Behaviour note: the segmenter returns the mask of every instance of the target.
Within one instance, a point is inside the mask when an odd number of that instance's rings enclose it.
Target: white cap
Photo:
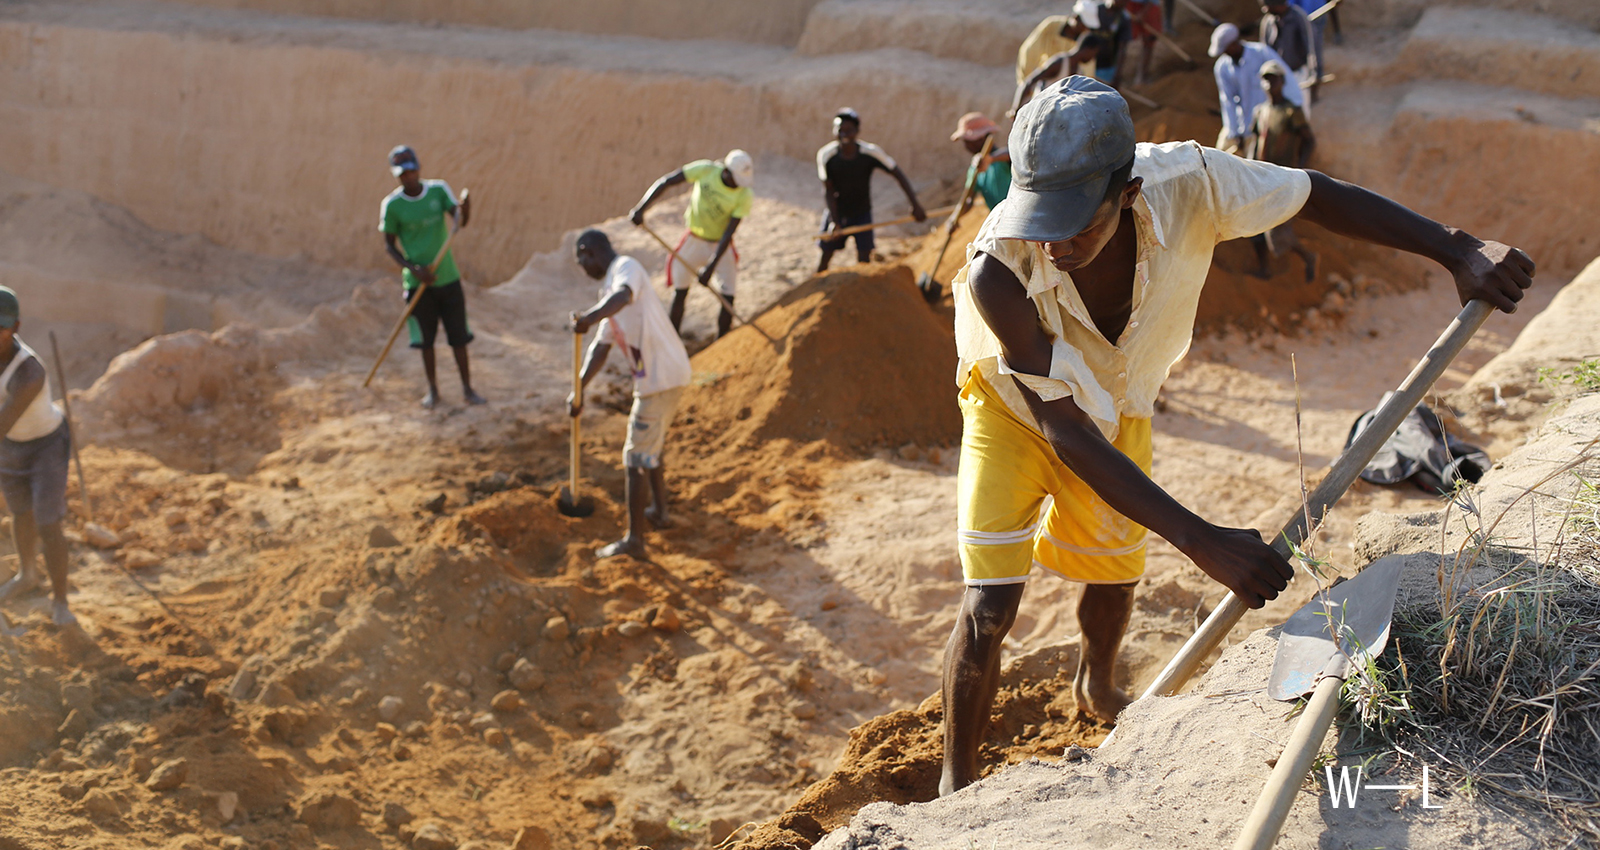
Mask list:
[[[1263,91],[1270,91],[1270,83],[1267,78],[1268,75],[1277,75],[1281,80],[1286,81],[1291,78],[1291,74],[1284,64],[1276,60],[1269,60],[1262,65],[1259,72],[1260,78],[1260,85]]]
[[[1100,26],[1100,20],[1101,4],[1095,0],[1076,0],[1073,9],[1073,13],[1087,28],[1099,30]]]
[[[1208,55],[1214,58],[1219,57],[1229,45],[1240,38],[1240,31],[1237,25],[1230,23],[1222,23],[1217,26],[1212,33]]]
[[[734,149],[727,154],[724,160],[724,164],[733,174],[736,181],[740,187],[753,187],[754,170],[753,159],[747,152],[741,149]]]

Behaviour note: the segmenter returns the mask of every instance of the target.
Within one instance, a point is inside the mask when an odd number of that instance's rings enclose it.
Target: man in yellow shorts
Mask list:
[[[1297,214],[1338,233],[1416,253],[1439,262],[1453,274],[1462,302],[1479,297],[1510,313],[1530,282],[1534,263],[1521,251],[1443,226],[1371,192],[1312,172],[1234,157],[1194,143],[1137,144],[1126,104],[1112,87],[1075,75],[1049,87],[1020,111],[1009,138],[1014,184],[968,248],[968,263],[954,280],[960,397],[964,426],[958,481],[959,548],[966,586],[957,622],[947,645],[942,696],[945,715],[942,795],[978,779],[978,754],[998,686],[1002,641],[1013,622],[1027,578],[1037,567],[1085,585],[1078,612],[1083,641],[1073,690],[1082,712],[1109,723],[1131,699],[1114,684],[1114,665],[1144,563],[1147,528],[1166,539],[1249,606],[1259,608],[1285,587],[1293,569],[1252,530],[1217,527],[1187,509],[1150,480],[1150,420],[1161,383],[1189,346],[1199,297],[1216,243],[1266,232]]]

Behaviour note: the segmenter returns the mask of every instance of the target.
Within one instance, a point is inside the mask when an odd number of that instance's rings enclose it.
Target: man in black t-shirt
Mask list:
[[[822,232],[829,233],[845,228],[872,223],[870,184],[872,172],[880,168],[894,176],[910,202],[912,214],[919,223],[927,218],[908,179],[893,158],[876,145],[858,139],[860,124],[859,116],[854,109],[844,108],[836,113],[833,123],[835,140],[821,148],[817,155],[818,177],[823,181],[827,208],[822,225]],[[872,230],[854,233],[858,262],[868,262],[875,243]],[[844,247],[847,236],[821,241],[822,252],[817,272],[821,273],[827,270],[834,252]]]

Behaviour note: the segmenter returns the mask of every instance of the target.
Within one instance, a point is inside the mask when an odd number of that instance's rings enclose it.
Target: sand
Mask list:
[[[112,317],[64,302],[55,327],[67,329],[95,518],[123,538],[111,551],[74,543],[73,601],[86,626],[81,636],[50,629],[38,597],[5,608],[29,630],[0,659],[0,847],[182,846],[235,840],[257,847],[402,847],[427,823],[465,842],[532,847],[704,847],[802,801],[802,818],[762,834],[816,839],[875,798],[905,804],[931,795],[939,654],[958,596],[949,312],[927,309],[910,285],[936,249],[905,229],[880,242],[883,261],[809,282],[819,204],[805,104],[903,110],[918,117],[871,134],[909,162],[930,206],[951,195],[964,159],[945,139],[949,117],[986,98],[1009,70],[886,52],[794,58],[766,46],[728,48],[767,75],[751,88],[692,70],[704,45],[338,22],[99,3],[16,7],[0,25],[9,43],[34,45],[15,74],[9,121],[20,168],[0,230],[28,299],[64,279],[117,308]],[[578,522],[551,505],[566,473],[567,312],[592,302],[597,287],[569,261],[574,227],[594,221],[661,282],[662,250],[616,215],[665,169],[736,144],[702,121],[606,148],[616,172],[596,198],[559,181],[592,173],[519,156],[593,130],[582,122],[527,128],[562,89],[625,94],[660,110],[725,93],[737,127],[767,127],[756,209],[742,234],[741,309],[781,340],[776,349],[749,329],[712,344],[713,299],[694,292],[685,326],[700,379],[667,460],[678,526],[649,536],[651,558],[594,560],[594,549],[618,535],[625,376],[614,366],[594,389],[584,427],[583,482],[599,510]],[[1447,281],[1308,229],[1328,262],[1323,285],[1302,287],[1295,263],[1264,284],[1240,277],[1248,246],[1224,245],[1209,288],[1203,332],[1168,384],[1156,425],[1156,479],[1213,521],[1271,529],[1289,513],[1300,475],[1288,355],[1297,355],[1307,474],[1335,455],[1351,420],[1398,380],[1456,309]],[[101,105],[115,56],[183,60],[207,152],[258,134],[230,109],[288,65],[350,83],[328,114],[359,115],[401,48],[425,42],[441,49],[417,75],[427,92],[460,94],[463,114],[504,116],[482,161],[435,143],[487,200],[467,243],[475,384],[492,405],[462,407],[448,362],[440,364],[445,405],[423,414],[417,356],[399,349],[367,392],[358,386],[397,311],[391,272],[337,272],[378,248],[364,209],[387,188],[364,152],[399,125],[287,115],[274,132],[350,131],[260,157],[185,165],[164,128],[145,136],[136,100],[111,122]],[[1101,740],[1107,729],[1082,722],[1060,682],[1076,632],[1073,588],[1044,580],[1032,587],[1006,651],[1015,660],[986,761],[993,768]],[[1118,676],[1137,690],[1222,594],[1169,546],[1155,544]],[[1203,70],[1151,86],[1168,108],[1137,116],[1145,138],[1216,134]],[[1404,186],[1453,180],[1439,215],[1485,200],[1451,165],[1476,124],[1459,117],[1407,126],[1412,141],[1453,133],[1440,156],[1417,161]],[[1557,294],[1567,260],[1554,261],[1519,314],[1495,318],[1445,383],[1459,387]],[[1423,511],[1433,500],[1419,492],[1361,487],[1334,517],[1320,545],[1345,563],[1364,510]],[[261,172],[292,174],[333,200],[271,194],[250,217],[219,210],[216,199],[262,191]],[[1466,419],[1496,458],[1516,447],[1537,420]],[[151,170],[134,181],[106,155],[108,139],[135,139]],[[859,362],[891,358],[894,391],[862,393]],[[144,786],[161,759],[185,758],[189,779],[169,792]],[[915,82],[862,89],[850,77],[888,64]],[[1292,595],[1242,623],[1236,640],[1281,617],[1305,597]],[[1501,381],[1508,406],[1537,407],[1536,383]],[[681,228],[681,197],[648,217],[664,236]],[[1544,247],[1590,236],[1570,210]],[[1527,138],[1559,148],[1577,131],[1529,125]],[[1356,109],[1351,91],[1361,134],[1388,132],[1389,116]],[[519,192],[523,159],[553,182]],[[184,295],[240,305],[203,316]],[[72,533],[88,520],[74,484]],[[895,191],[880,178],[885,216]]]

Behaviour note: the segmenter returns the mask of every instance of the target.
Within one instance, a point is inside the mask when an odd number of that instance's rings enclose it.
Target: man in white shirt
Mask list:
[[[578,236],[575,260],[592,279],[603,280],[598,301],[585,312],[571,314],[572,330],[581,335],[598,323],[603,326],[588,349],[580,376],[583,390],[604,366],[613,346],[620,347],[634,377],[634,394],[624,450],[629,521],[625,537],[595,552],[600,559],[623,554],[644,558],[646,521],[660,528],[669,524],[662,457],[667,430],[692,373],[689,357],[643,266],[632,257],[617,255],[603,231],[589,229]],[[581,391],[568,399],[569,416],[580,416],[584,399]]]
[[[940,793],[950,793],[977,780],[979,751],[998,685],[1002,641],[1014,620],[1025,583],[1036,566],[1085,585],[1078,612],[1083,639],[1074,691],[1081,711],[1109,723],[1130,700],[1114,683],[1115,661],[1144,564],[1145,529],[1160,535],[1248,605],[1258,608],[1285,588],[1293,570],[1254,530],[1217,527],[1183,506],[1150,480],[1150,420],[1161,383],[1188,348],[1200,294],[1216,243],[1269,230],[1297,214],[1339,234],[1427,256],[1453,273],[1462,303],[1478,297],[1510,313],[1532,281],[1533,262],[1522,252],[1431,221],[1379,195],[1318,173],[1235,157],[1194,143],[1137,144],[1127,105],[1113,89],[1086,77],[1071,77],[1042,92],[1019,113],[1010,136],[1013,186],[968,248],[968,262],[953,282],[963,434],[958,476],[958,540],[965,585],[959,616],[947,645],[943,688],[945,756]]]
[[[78,622],[68,607],[68,553],[63,524],[67,511],[66,490],[71,438],[62,409],[52,398],[44,364],[16,334],[20,327],[20,303],[15,292],[0,285],[0,436],[0,491],[11,514],[13,539],[18,556],[18,571],[0,589],[0,602],[33,590],[41,582],[34,556],[41,549],[53,592],[52,621],[59,626],[70,626]]]
[[[1238,26],[1223,22],[1213,32],[1208,55],[1215,57],[1214,72],[1223,124],[1216,147],[1229,153],[1242,153],[1250,149],[1249,130],[1255,107],[1267,98],[1260,84],[1260,69],[1269,61],[1276,61],[1287,66],[1272,48],[1258,42],[1243,42]],[[1283,94],[1290,102],[1302,108],[1306,106],[1301,88],[1295,79],[1285,80]]]

